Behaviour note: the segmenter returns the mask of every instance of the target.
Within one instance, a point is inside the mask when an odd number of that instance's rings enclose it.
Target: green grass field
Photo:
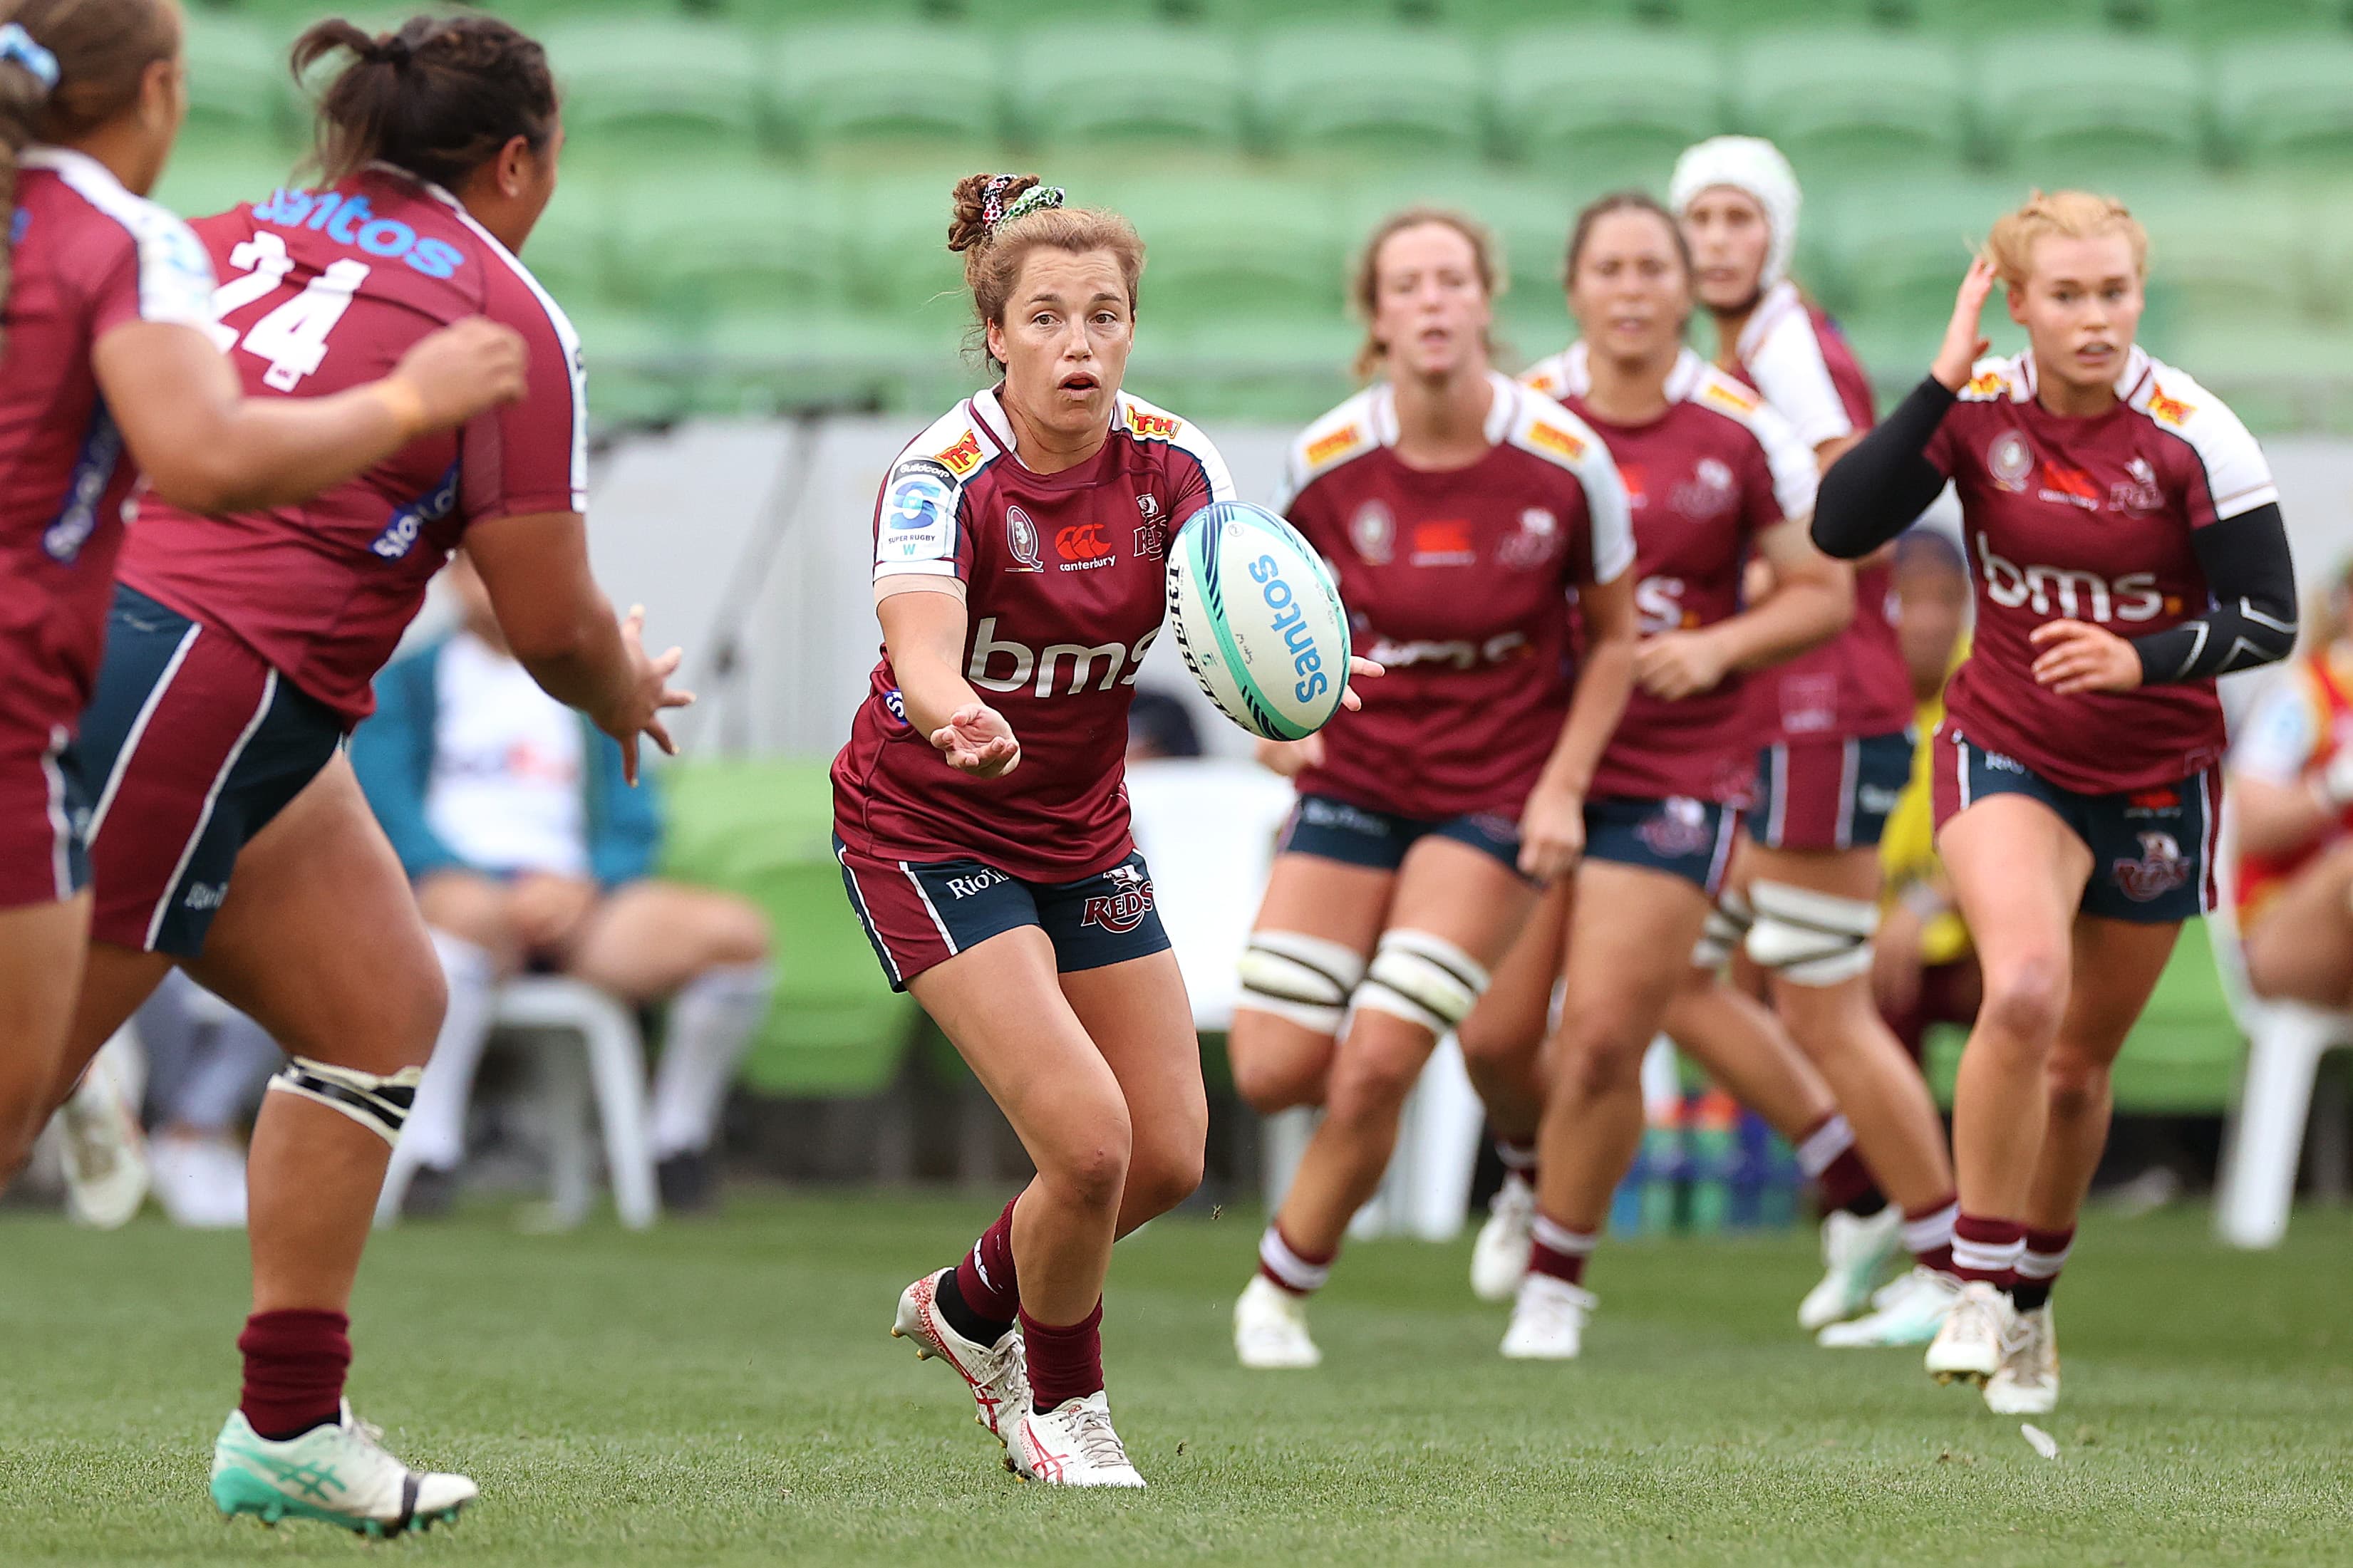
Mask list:
[[[1969,1394],[1929,1385],[1913,1352],[1821,1352],[1790,1321],[1812,1264],[1804,1237],[1609,1247],[1594,1268],[1602,1303],[1581,1364],[1532,1367],[1496,1357],[1503,1314],[1469,1300],[1463,1247],[1357,1246],[1315,1311],[1327,1364],[1307,1374],[1243,1374],[1230,1361],[1226,1312],[1252,1259],[1255,1217],[1165,1221],[1120,1250],[1105,1332],[1115,1413],[1152,1489],[1142,1495],[1052,1493],[1011,1480],[953,1376],[885,1337],[895,1292],[920,1268],[952,1258],[999,1199],[738,1199],[727,1218],[647,1234],[518,1235],[496,1212],[378,1239],[356,1303],[354,1399],[410,1461],[468,1470],[485,1497],[456,1531],[376,1547],[317,1527],[218,1521],[203,1492],[210,1439],[233,1399],[246,1264],[241,1237],[179,1234],[150,1221],[111,1236],[16,1215],[0,1221],[0,1562],[169,1564],[389,1561],[481,1564],[1336,1563],[2306,1564],[2353,1561],[2353,1216],[2305,1215],[2283,1252],[2244,1257],[2211,1246],[2200,1211],[2094,1219],[2061,1298],[2067,1400],[2047,1425],[2063,1451],[2050,1463]]]

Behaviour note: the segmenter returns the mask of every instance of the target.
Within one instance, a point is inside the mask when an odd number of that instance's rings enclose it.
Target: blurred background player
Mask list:
[[[183,973],[174,970],[133,1016],[132,1031],[147,1063],[147,1159],[152,1169],[153,1195],[174,1225],[186,1228],[242,1229],[247,1219],[246,1131],[272,1074],[284,1065],[284,1055],[260,1026],[206,994]]]
[[[299,500],[390,452],[414,435],[451,425],[520,391],[521,350],[512,334],[478,321],[419,344],[385,378],[297,408],[244,395],[214,340],[214,271],[203,247],[178,219],[143,197],[163,171],[185,112],[181,16],[170,0],[26,0],[0,26],[0,191],[16,213],[0,274],[6,302],[5,347],[0,347],[0,569],[11,589],[0,625],[8,678],[0,699],[0,1173],[14,1174],[52,1109],[91,915],[84,822],[100,785],[70,746],[97,678],[127,500],[142,475],[153,500],[202,510]],[[69,1089],[90,1052],[61,1076]]]
[[[2265,691],[2233,742],[2229,761],[2235,910],[2250,988],[2262,995],[2338,1011],[2353,1005],[2353,856],[2345,847],[2353,840],[2353,567],[2339,567],[2305,653]]]
[[[476,377],[464,407],[509,401],[453,431],[413,394],[348,437],[335,462],[364,453],[374,466],[303,504],[144,505],[121,559],[108,648],[76,752],[97,796],[89,837],[97,898],[85,985],[53,1105],[92,1054],[175,963],[269,1030],[291,1056],[260,1110],[248,1162],[254,1307],[240,1340],[245,1388],[214,1449],[212,1496],[223,1512],[306,1516],[375,1534],[452,1516],[476,1491],[465,1477],[414,1474],[385,1452],[342,1397],[351,1355],[347,1306],[381,1181],[443,1013],[444,983],[409,887],[343,754],[343,737],[371,709],[370,683],[460,539],[482,572],[507,641],[537,680],[621,742],[632,777],[640,732],[668,746],[661,711],[690,700],[665,685],[678,653],[649,660],[589,576],[585,537],[586,398],[571,327],[516,257],[552,193],[562,135],[553,79],[540,47],[501,21],[471,15],[417,18],[382,37],[322,21],[295,43],[293,70],[347,51],[319,105],[323,192],[287,192],[195,226],[225,282],[216,342],[233,346],[248,395],[276,410],[330,407],[408,356],[439,323],[480,314],[528,349],[519,403],[513,368]]]
[[[1358,644],[1388,671],[1356,712],[1301,742],[1261,742],[1261,760],[1295,781],[1299,794],[1240,968],[1243,989],[1229,1045],[1238,1091],[1261,1114],[1308,1104],[1326,1110],[1260,1245],[1260,1267],[1235,1308],[1236,1349],[1247,1367],[1301,1367],[1321,1360],[1305,1325],[1304,1300],[1326,1280],[1350,1218],[1377,1189],[1395,1147],[1401,1109],[1437,1042],[1468,1015],[1546,886],[1573,870],[1585,841],[1588,787],[1630,689],[1635,626],[1626,495],[1601,442],[1577,417],[1493,369],[1488,341],[1498,267],[1487,232],[1453,213],[1417,207],[1387,219],[1369,239],[1352,289],[1369,332],[1356,369],[1382,379],[1307,427],[1290,452],[1282,509],[1335,570]],[[1581,662],[1570,655],[1566,595],[1577,595],[1587,637]]]
[[[747,899],[653,877],[663,829],[659,791],[624,780],[620,748],[542,689],[507,646],[483,581],[461,552],[445,574],[459,616],[455,632],[391,663],[375,681],[376,711],[354,733],[350,754],[362,788],[415,888],[448,986],[448,1008],[386,1180],[386,1203],[406,1175],[405,1215],[446,1213],[454,1194],[474,1075],[491,1031],[498,984],[527,968],[571,975],[634,1007],[669,1001],[669,1026],[653,1083],[649,1125],[664,1206],[691,1212],[716,1202],[710,1152],[726,1090],[765,1013],[775,984],[766,917]]]
[[[1830,1086],[1852,1136],[1891,1202],[1867,1216],[1832,1210],[1821,1226],[1826,1278],[1799,1305],[1800,1326],[1818,1331],[1862,1309],[1899,1243],[1916,1265],[1862,1331],[1844,1330],[1828,1343],[1925,1343],[1943,1320],[1959,1289],[1947,1270],[1956,1193],[1943,1125],[1924,1079],[1877,1012],[1869,980],[1883,878],[1877,842],[1912,768],[1912,692],[1891,614],[1890,563],[1883,552],[1856,567],[1854,618],[1838,637],[1758,675],[1749,685],[1761,742],[1754,808],[1700,963],[1714,971],[1738,944],[1765,970],[1778,1017]],[[1757,390],[1825,468],[1873,422],[1871,387],[1842,335],[1789,277],[1802,196],[1790,164],[1768,141],[1725,135],[1687,148],[1673,170],[1670,197],[1695,255],[1698,295],[1715,326],[1718,364]],[[1679,1007],[1668,1028],[1682,1042],[1725,1014],[1704,1005]]]
[[[1636,691],[1592,781],[1584,857],[1573,883],[1554,890],[1461,1033],[1466,1060],[1499,1137],[1534,1151],[1532,1244],[1503,1352],[1513,1357],[1573,1358],[1594,1299],[1580,1287],[1585,1264],[1642,1131],[1640,1061],[1691,968],[1691,955],[1731,858],[1737,806],[1756,765],[1742,675],[1835,635],[1852,613],[1850,574],[1804,539],[1817,478],[1811,454],[1753,394],[1683,346],[1694,300],[1692,260],[1675,220],[1651,197],[1629,193],[1604,197],[1579,213],[1566,255],[1567,298],[1581,340],[1528,373],[1601,436],[1624,481],[1633,523],[1638,624]],[[1797,1096],[1810,1093],[1828,1121],[1827,1097],[1787,1046],[1772,1062],[1709,1064],[1761,1110],[1778,1103],[1786,1124]],[[1753,550],[1774,568],[1770,595],[1744,608],[1740,574]],[[1558,1030],[1546,1044],[1547,1005],[1566,963]]]
[[[1850,559],[1875,552],[1951,479],[1978,574],[1974,647],[1951,685],[1936,772],[1938,848],[1978,952],[1985,994],[1955,1085],[1954,1129],[1960,1197],[1954,1260],[1966,1289],[1926,1356],[1932,1374],[1982,1381],[1989,1405],[2006,1414],[2048,1411],[2059,1394],[2051,1299],[2108,1130],[2110,1065],[2156,984],[2183,920],[2211,908],[2224,724],[2213,678],[2284,658],[2295,640],[2296,610],[2287,541],[2264,455],[2233,414],[2186,374],[2153,360],[2133,342],[2145,300],[2146,235],[2121,203],[2065,190],[2040,195],[1999,222],[1966,277],[1930,375],[1831,471],[1814,525],[1822,547]],[[2030,344],[2018,357],[1978,363],[1981,309],[1997,281]]]

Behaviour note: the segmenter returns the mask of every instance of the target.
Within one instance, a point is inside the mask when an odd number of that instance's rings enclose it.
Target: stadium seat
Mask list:
[[[950,147],[973,157],[997,144],[1002,114],[999,37],[976,31],[879,22],[791,31],[778,38],[771,110],[814,151],[861,144]]]
[[[2214,114],[2224,147],[2247,166],[2257,171],[2353,175],[2353,38],[2306,38],[2249,44],[2225,50],[2217,60]]]
[[[1148,244],[1149,259],[1138,323],[1166,344],[1172,335],[1231,342],[1239,336],[1287,331],[1287,323],[1335,322],[1343,319],[1345,247],[1337,230],[1338,186],[1237,178],[1216,182],[1143,183],[1115,195],[1112,204],[1131,217]]]
[[[290,101],[291,88],[278,32],[261,22],[231,14],[203,10],[188,12],[185,42],[188,109],[179,144],[189,152],[229,154],[263,154],[292,147],[299,127]]]
[[[1820,184],[1877,174],[1923,174],[1958,169],[1967,158],[1971,89],[1967,58],[1946,39],[1846,31],[1774,34],[1757,38],[1740,51],[1733,78],[1743,128],[1776,141],[1807,182]]]
[[[2347,24],[2347,8],[2341,0],[2121,0],[2143,16],[2149,26],[2192,41],[2225,47],[2254,37],[2299,36],[2315,42],[2332,30],[2341,34]]]
[[[2109,0],[1914,0],[1916,23],[1924,30],[1968,37],[1984,43],[2015,31],[2099,33],[2109,22]],[[2021,58],[2012,51],[2002,55],[2005,64]],[[2031,50],[2039,53],[2043,46],[2037,43]]]
[[[1509,156],[1574,181],[1580,189],[1599,190],[1626,183],[1662,190],[1676,155],[1690,143],[1725,128],[1723,108],[1724,60],[1714,45],[1666,32],[1546,29],[1509,35],[1499,42],[1495,110],[1501,145]]]
[[[1834,298],[1842,303],[1840,321],[1874,379],[1900,387],[1912,385],[1935,353],[1972,253],[1997,217],[2016,206],[2022,192],[2009,182],[1947,181],[1895,180],[1854,187],[1809,209],[1805,223],[1836,259]],[[1987,327],[2000,352],[2010,352],[2017,336],[1996,304],[1986,312]]]
[[[1807,28],[1850,29],[1909,26],[1916,17],[1909,0],[1635,0],[1636,20],[1670,23],[1699,34],[1722,38],[1734,38]]]
[[[2011,35],[1983,46],[1981,80],[1982,129],[1993,155],[2033,184],[2046,186],[2176,174],[2200,165],[2208,142],[2208,84],[2189,49],[2171,40],[2039,32]]]
[[[963,17],[975,26],[995,34],[1051,30],[1057,49],[1078,49],[1076,36],[1098,27],[1125,28],[1164,26],[1171,20],[1166,8],[1156,0],[963,0]],[[1126,79],[1130,87],[1142,87],[1150,72],[1139,72]],[[1139,55],[1126,58],[1157,63],[1157,55]],[[1025,79],[1024,91],[1031,90]]]
[[[650,173],[616,190],[615,256],[624,289],[672,319],[693,321],[733,310],[784,304],[812,310],[839,310],[847,302],[847,260],[839,226],[840,193],[826,185],[775,174],[715,177]]]
[[[691,157],[754,155],[761,141],[764,51],[753,35],[711,21],[591,20],[552,26],[541,37],[565,93],[564,111],[568,135],[577,143],[593,145],[599,160],[670,164]]]
[[[2149,303],[2143,332],[2164,358],[2166,343],[2193,332],[2198,343],[2228,345],[2236,335],[2295,331],[2311,301],[2304,261],[2311,247],[2306,226],[2293,206],[2226,189],[2187,189],[2131,204],[2150,236]],[[2209,374],[2196,363],[2186,363],[2193,374]]]
[[[1486,138],[1484,78],[1470,46],[1444,33],[1334,26],[1287,28],[1254,45],[1256,118],[1268,144],[1280,152],[1345,152],[1396,157],[1471,159],[1482,153]]]
[[[1221,34],[1162,26],[1071,26],[1028,35],[1033,47],[1014,46],[1025,63],[1022,87],[1015,110],[1022,140],[1054,150],[1077,150],[1145,143],[1209,152],[1233,152],[1241,142],[1245,114],[1242,63],[1234,41]],[[1132,73],[1105,73],[1105,59],[1149,61],[1151,69]]]
[[[176,149],[153,195],[172,212],[193,219],[225,212],[241,204],[265,201],[276,188],[293,184],[297,156],[293,152],[224,153],[218,150],[201,146]]]

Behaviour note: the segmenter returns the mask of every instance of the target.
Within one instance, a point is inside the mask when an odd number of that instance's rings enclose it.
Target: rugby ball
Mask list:
[[[1322,728],[1338,710],[1349,667],[1351,640],[1348,618],[1330,571],[1313,547],[1287,521],[1257,506],[1219,501],[1188,518],[1175,542],[1167,578],[1169,610],[1182,658],[1201,689],[1228,718],[1255,736],[1285,741],[1303,739]]]

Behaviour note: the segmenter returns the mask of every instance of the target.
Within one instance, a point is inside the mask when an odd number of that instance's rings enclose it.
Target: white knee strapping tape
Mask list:
[[[1757,918],[1746,938],[1747,952],[1761,965],[1778,971],[1795,984],[1818,987],[1832,986],[1869,972],[1873,957],[1872,939],[1880,917],[1876,904],[1761,880],[1749,889]]]
[[[1253,933],[1238,966],[1242,987],[1240,1007],[1269,1013],[1325,1034],[1336,1033],[1343,1020],[1348,998],[1361,983],[1367,965],[1363,955],[1341,943],[1297,932],[1265,931]]]
[[[1709,910],[1702,935],[1694,950],[1693,965],[1710,972],[1720,969],[1745,941],[1756,917],[1746,900],[1736,890],[1725,889]]]
[[[1441,1037],[1466,1017],[1490,983],[1489,971],[1454,944],[1430,932],[1398,928],[1385,934],[1356,996],[1356,1005],[1422,1026]]]

